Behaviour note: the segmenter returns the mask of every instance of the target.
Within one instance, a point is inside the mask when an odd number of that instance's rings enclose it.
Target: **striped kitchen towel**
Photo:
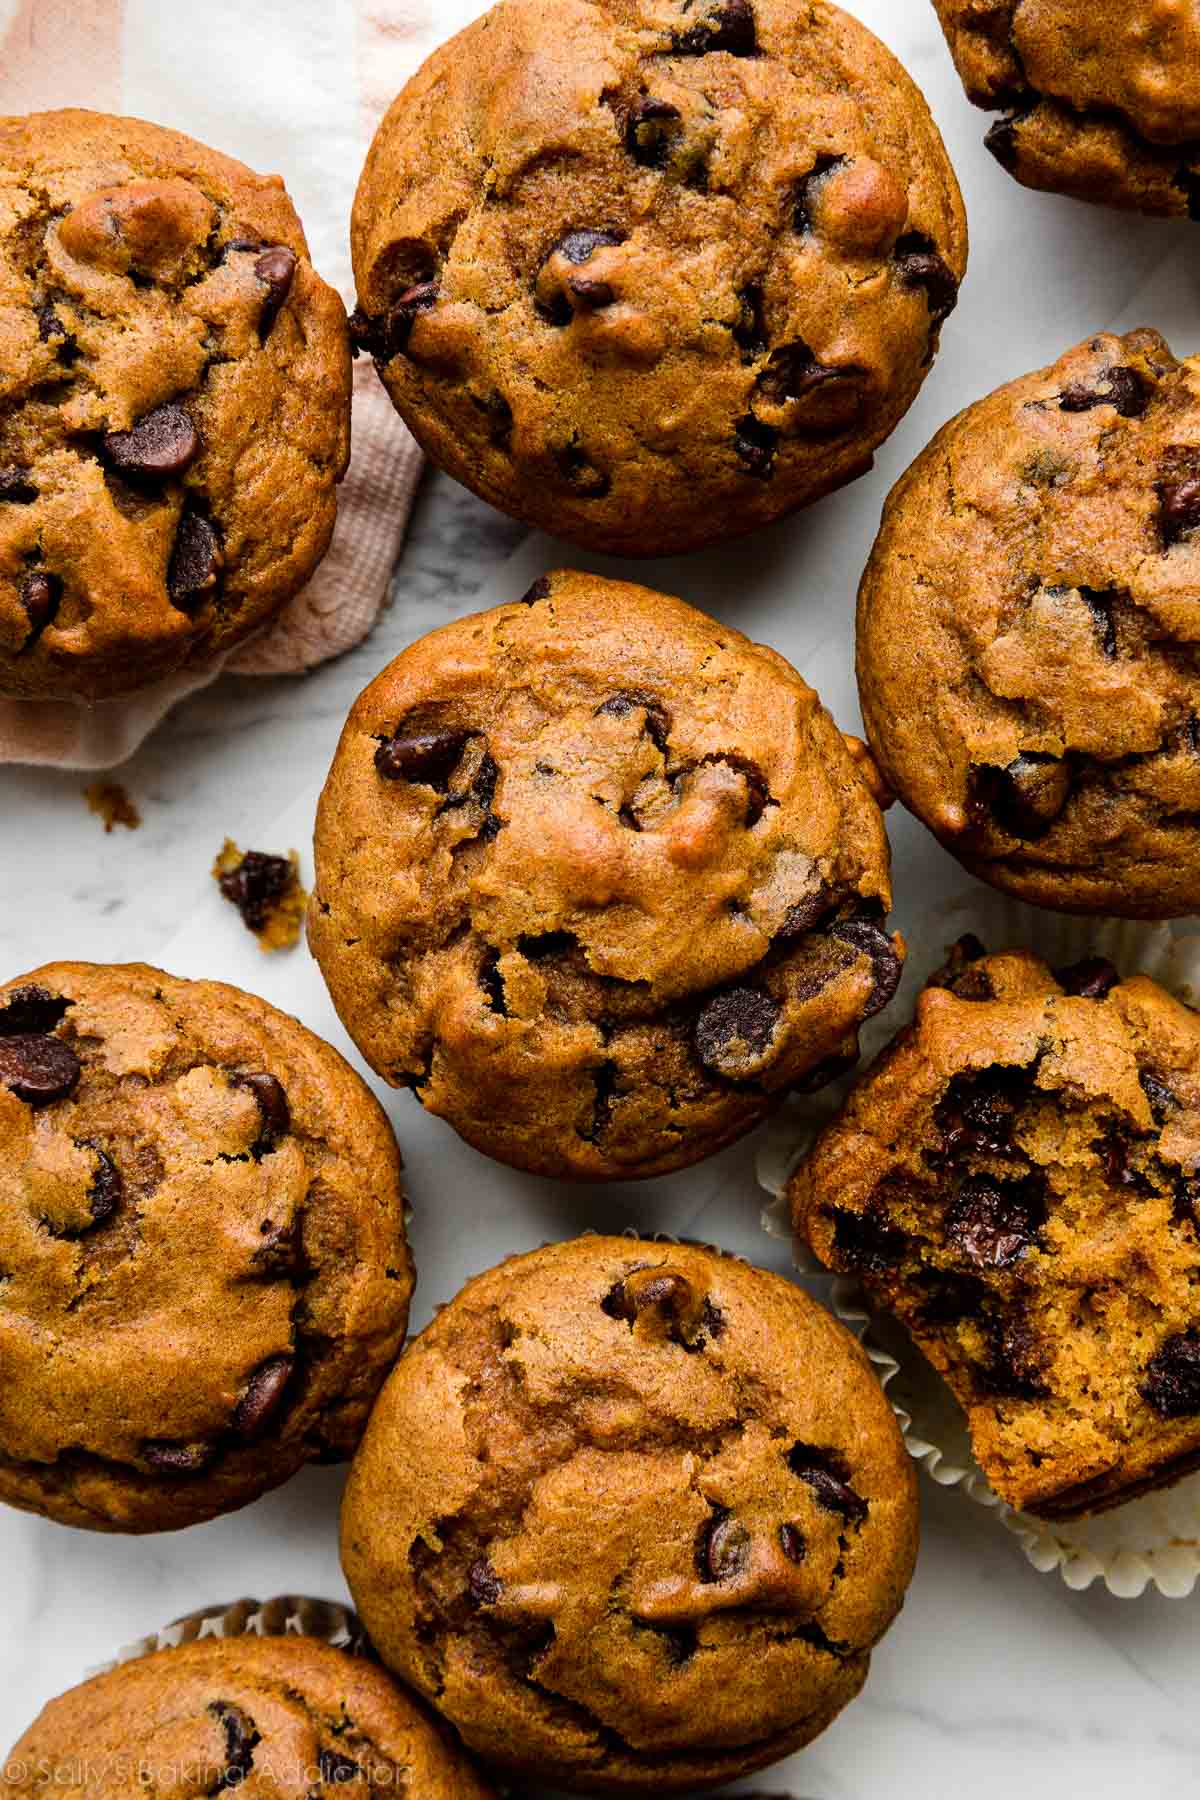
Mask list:
[[[140,117],[186,132],[264,172],[281,173],[302,219],[316,269],[354,305],[348,239],[350,210],[367,143],[383,110],[435,45],[485,10],[488,0],[253,0],[15,0],[0,0],[0,116],[73,106]],[[228,671],[259,676],[303,672],[361,642],[383,607],[420,472],[421,453],[396,415],[369,362],[355,367],[352,462],[340,496],[338,524],[329,554],[313,579],[266,630],[224,659],[197,667],[124,699],[94,706],[0,700],[0,762],[106,769],[128,758],[177,701]]]

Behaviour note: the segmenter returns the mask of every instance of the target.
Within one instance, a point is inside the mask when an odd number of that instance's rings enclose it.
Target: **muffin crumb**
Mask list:
[[[130,830],[138,829],[142,822],[140,812],[122,784],[117,783],[96,783],[83,790],[89,810],[102,820],[106,834],[111,834],[118,825]]]
[[[293,850],[285,857],[252,850],[244,852],[228,837],[211,870],[224,897],[238,910],[247,929],[255,935],[265,953],[293,948],[300,938],[309,896],[301,883],[299,854]]]

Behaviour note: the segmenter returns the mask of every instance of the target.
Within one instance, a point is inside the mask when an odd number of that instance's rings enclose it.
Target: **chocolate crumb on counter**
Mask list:
[[[211,870],[223,896],[238,910],[247,929],[257,937],[261,948],[268,952],[293,948],[300,938],[309,896],[301,883],[299,855],[294,850],[283,856],[251,850],[244,853],[233,840],[227,838]]]

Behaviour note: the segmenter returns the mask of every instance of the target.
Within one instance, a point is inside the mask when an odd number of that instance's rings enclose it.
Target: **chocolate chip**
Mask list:
[[[590,500],[605,498],[611,490],[611,477],[596,465],[578,444],[570,444],[557,451],[555,459],[562,474],[578,498]]]
[[[735,434],[735,450],[747,474],[757,479],[768,480],[772,478],[780,433],[751,414],[747,414],[737,422]]]
[[[451,775],[459,763],[470,736],[467,731],[400,732],[380,745],[375,754],[375,767],[383,778],[390,781],[404,781],[429,786],[440,792],[445,792]]]
[[[479,1606],[493,1606],[500,1600],[503,1590],[502,1583],[491,1564],[486,1558],[480,1558],[471,1565],[468,1572],[468,1589],[471,1599]]]
[[[407,350],[417,317],[435,307],[440,297],[439,285],[433,281],[426,281],[413,286],[403,292],[388,312],[377,350],[372,352],[381,360],[386,361]]]
[[[181,516],[167,573],[167,592],[172,605],[186,613],[193,612],[205,594],[215,586],[222,559],[220,539],[212,520],[186,506]]]
[[[552,590],[550,578],[546,575],[537,579],[522,597],[520,604],[532,605],[549,598]]]
[[[1110,659],[1117,655],[1118,641],[1114,611],[1114,594],[1081,587],[1078,591],[1089,611],[1098,636],[1103,654]]]
[[[1200,1337],[1193,1331],[1169,1338],[1147,1366],[1146,1377],[1139,1390],[1142,1396],[1163,1418],[1172,1419],[1200,1415]]]
[[[348,326],[352,355],[368,354],[377,359],[381,359],[385,352],[381,322],[370,315],[360,306],[356,306],[348,319]]]
[[[711,1339],[716,1340],[724,1336],[727,1329],[727,1319],[721,1309],[706,1294],[701,1309],[700,1324]]]
[[[986,147],[1000,164],[1010,173],[1014,172],[1018,164],[1017,126],[1024,116],[1022,112],[995,122],[985,134],[984,142]]]
[[[359,1778],[362,1772],[358,1764],[340,1753],[322,1748],[318,1754],[318,1770],[322,1784],[326,1786],[337,1786],[346,1784]]]
[[[671,1320],[681,1320],[694,1309],[694,1292],[686,1277],[669,1270],[638,1270],[612,1286],[601,1302],[601,1309],[610,1316],[633,1324],[643,1311],[654,1311]]]
[[[709,5],[705,19],[673,37],[672,47],[678,55],[702,55],[717,51],[724,51],[737,56],[749,56],[757,53],[757,43],[754,12],[750,0],[716,0]]]
[[[768,783],[759,768],[752,760],[733,753],[718,753],[707,754],[694,768],[700,768],[708,766],[725,765],[743,776],[746,786],[746,801],[745,824],[747,829],[752,829],[761,820],[771,799]],[[693,772],[685,770],[680,775]]]
[[[222,895],[237,907],[247,928],[256,934],[266,927],[272,907],[295,881],[295,871],[290,859],[251,850],[246,853],[237,866],[221,873],[217,880]]]
[[[0,1037],[31,1033],[48,1034],[62,1021],[73,1002],[52,994],[48,990],[33,984],[27,984],[9,991],[0,1005]]]
[[[933,328],[938,328],[957,306],[959,287],[957,279],[938,252],[932,240],[923,233],[909,233],[902,237],[895,246],[894,257],[900,280],[907,288],[923,290],[926,298]]]
[[[1139,1071],[1139,1081],[1148,1102],[1154,1122],[1161,1127],[1170,1115],[1181,1108],[1181,1100],[1168,1084],[1151,1071],[1143,1069]]]
[[[862,1273],[886,1274],[903,1260],[907,1241],[903,1232],[896,1228],[885,1206],[873,1197],[861,1211],[833,1207],[827,1212],[834,1228],[834,1250],[840,1268]]]
[[[499,970],[500,951],[492,947],[486,952],[481,961],[478,974],[478,981],[491,1011],[502,1017],[508,1017],[508,1012],[504,979]]]
[[[1119,971],[1107,958],[1097,956],[1086,958],[1075,964],[1055,972],[1055,979],[1066,994],[1091,1000],[1102,1000],[1120,981]]]
[[[288,297],[297,265],[296,254],[286,246],[281,244],[269,247],[259,256],[254,265],[254,274],[259,281],[265,284],[267,291],[264,299],[259,322],[260,339],[265,340]]]
[[[989,810],[1006,833],[1033,842],[1044,836],[1062,814],[1070,798],[1073,782],[1072,768],[1066,759],[1035,752],[1022,752],[1005,768],[977,764],[971,771],[971,809],[977,821]]]
[[[180,474],[191,464],[200,449],[199,435],[187,411],[177,403],[167,403],[148,413],[130,430],[106,433],[103,439],[103,451],[110,464],[119,472],[128,476],[157,478]]]
[[[38,498],[38,489],[28,481],[25,471],[15,468],[0,468],[0,503],[5,503],[25,505],[33,503]]]
[[[38,1033],[19,1033],[0,1037],[0,1083],[30,1108],[38,1108],[69,1096],[74,1090],[81,1075],[81,1065],[74,1051],[57,1037]]]
[[[1101,1138],[1095,1141],[1093,1147],[1097,1152],[1104,1175],[1112,1186],[1130,1190],[1148,1197],[1155,1189],[1142,1173],[1131,1164],[1135,1149],[1133,1139],[1115,1122],[1109,1125]]]
[[[485,810],[490,809],[494,800],[499,776],[499,768],[492,756],[485,752],[480,761],[471,783],[471,793],[476,802]]]
[[[29,630],[23,648],[28,649],[57,615],[63,592],[63,584],[57,576],[41,570],[34,570],[23,578],[18,591],[20,601],[29,621]]]
[[[927,986],[953,992],[958,998],[974,1001],[989,1001],[995,997],[993,986],[989,972],[976,966],[987,956],[986,948],[974,934],[967,933],[949,949],[946,962],[927,980]]]
[[[975,1175],[963,1181],[946,1215],[946,1241],[973,1262],[989,1268],[1005,1268],[1020,1260],[1034,1243],[1046,1217],[1044,1186],[1036,1176],[1018,1183],[1000,1183],[987,1176]]]
[[[1156,485],[1160,501],[1159,527],[1164,547],[1169,548],[1200,526],[1200,475],[1174,483],[1164,482]]]
[[[736,1075],[747,1061],[758,1061],[770,1048],[780,1021],[780,1008],[768,995],[754,989],[742,987],[728,990],[709,1000],[699,1014],[695,1028],[695,1043],[702,1062],[715,1073]]]
[[[765,398],[773,403],[804,399],[833,382],[857,383],[862,371],[853,365],[833,366],[822,364],[804,341],[798,339],[773,351],[765,370],[758,376],[757,387]],[[857,388],[853,396],[857,405]]]
[[[616,299],[616,292],[609,282],[583,276],[571,276],[567,284],[571,293],[581,309],[585,311],[598,311],[613,305]]]
[[[99,1145],[89,1140],[83,1140],[79,1147],[90,1149],[94,1152],[97,1160],[89,1192],[90,1209],[93,1223],[97,1225],[104,1223],[118,1210],[123,1194],[123,1181],[119,1170],[110,1155]]]
[[[624,719],[640,709],[645,713],[644,730],[658,749],[665,754],[672,723],[671,715],[656,696],[641,690],[622,690],[612,696],[596,709],[596,717],[609,715]]]
[[[811,1488],[819,1505],[826,1510],[838,1513],[849,1523],[861,1523],[868,1517],[869,1505],[849,1484],[849,1468],[838,1452],[797,1442],[788,1454],[786,1459],[791,1472]]]
[[[209,1442],[188,1443],[166,1440],[147,1440],[142,1447],[143,1458],[155,1469],[165,1474],[182,1477],[201,1473],[208,1469],[216,1459],[217,1447]]]
[[[295,1369],[295,1358],[282,1353],[266,1360],[252,1373],[233,1414],[231,1423],[234,1434],[245,1443],[257,1441],[276,1422],[283,1407]]]
[[[982,1384],[987,1392],[998,1396],[1029,1399],[1043,1398],[1048,1393],[1043,1374],[1044,1355],[1028,1323],[1018,1316],[1007,1315],[989,1321],[986,1330],[990,1359],[980,1372]]]
[[[979,1319],[990,1295],[986,1284],[975,1277],[953,1272],[930,1271],[923,1273],[920,1278],[930,1290],[927,1297],[920,1307],[920,1319],[930,1325],[953,1325],[964,1319]]]
[[[781,943],[795,942],[817,927],[825,919],[838,903],[837,896],[833,889],[824,884],[790,907],[781,926],[775,935],[775,941]]]
[[[1134,368],[1113,364],[1102,374],[1103,386],[1089,387],[1083,382],[1068,383],[1061,391],[1059,397],[1060,410],[1070,413],[1080,413],[1104,405],[1112,405],[1120,416],[1130,418],[1143,416],[1149,403],[1150,391],[1140,374]]]
[[[669,102],[643,95],[631,108],[625,131],[625,145],[635,161],[642,167],[662,167],[667,161],[673,134],[671,126],[682,121],[679,109]]]
[[[570,263],[577,266],[585,264],[601,248],[620,246],[626,241],[627,234],[619,230],[589,228],[574,230],[566,234],[554,247],[550,254],[560,254]]]
[[[803,236],[812,231],[816,201],[820,190],[829,174],[846,163],[846,158],[840,155],[824,154],[817,158],[809,174],[802,179],[796,190],[794,208],[794,229]]]
[[[762,287],[756,283],[750,283],[739,291],[737,296],[739,309],[737,318],[732,328],[734,341],[747,357],[753,358],[767,351],[768,343],[764,309],[764,297]]]
[[[789,1523],[784,1523],[779,1530],[780,1545],[785,1555],[790,1561],[799,1564],[805,1560],[807,1553],[807,1544],[803,1533],[795,1526]]]
[[[226,1767],[216,1788],[209,1791],[212,1795],[243,1785],[253,1767],[253,1752],[260,1741],[260,1735],[250,1719],[242,1709],[230,1702],[219,1701],[211,1704],[207,1710],[222,1724],[225,1737]]]
[[[863,1013],[863,1018],[871,1018],[883,1010],[895,996],[902,978],[903,963],[887,931],[874,921],[860,918],[836,922],[830,929],[830,935],[849,945],[872,960],[875,987]]]
[[[284,1088],[274,1075],[264,1071],[233,1074],[231,1079],[234,1086],[250,1090],[258,1106],[262,1122],[262,1131],[256,1147],[260,1154],[274,1146],[277,1140],[288,1133],[291,1127],[290,1108]]]
[[[40,341],[44,343],[59,339],[66,339],[69,334],[58,317],[53,306],[49,304],[41,304],[33,309],[37,321]]]
[[[1032,1085],[1028,1070],[997,1065],[988,1068],[960,1073],[950,1081],[933,1115],[942,1139],[943,1152],[953,1157],[968,1153],[1002,1157],[1010,1153],[1014,1126],[1019,1111],[1030,1096]]]
[[[696,1547],[696,1567],[701,1580],[707,1583],[717,1583],[732,1579],[742,1572],[748,1558],[751,1540],[748,1530],[722,1507],[699,1531]]]

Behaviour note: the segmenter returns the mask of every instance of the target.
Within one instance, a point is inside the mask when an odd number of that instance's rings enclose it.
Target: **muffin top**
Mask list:
[[[319,809],[310,940],[341,1016],[368,1062],[389,1082],[411,1085],[425,1105],[485,1152],[531,1171],[596,1179],[654,1174],[698,1160],[746,1131],[786,1089],[856,1058],[858,1025],[896,991],[904,946],[881,923],[890,903],[887,842],[867,763],[841,736],[814,693],[779,656],[674,599],[626,584],[560,572],[539,582],[527,600],[453,623],[410,646],[360,697],[347,723]]]
[[[342,302],[312,271],[301,226],[281,183],[159,126],[79,110],[0,119],[0,695],[102,699],[165,677],[196,656],[223,652],[265,622],[308,578],[326,550],[337,514],[335,490],[349,455],[349,353]]]
[[[790,1185],[794,1222],[827,1267],[858,1276],[875,1299],[898,1314],[967,1410],[975,1449],[994,1487],[1011,1505],[1054,1517],[1095,1510],[1177,1477],[1200,1459],[1200,1016],[1145,976],[1121,981],[1114,966],[1096,958],[1055,973],[1025,951],[989,956],[967,939],[923,992],[914,1022],[860,1082]]]
[[[893,491],[862,586],[859,609],[859,685],[871,746],[894,790],[964,863],[983,878],[1038,905],[1160,918],[1200,910],[1200,692],[1195,665],[1200,581],[1200,362],[1178,362],[1156,332],[1139,331],[1122,338],[1101,334],[964,411],[941,431]]]
[[[901,1606],[918,1539],[915,1478],[894,1417],[856,1342],[795,1285],[703,1247],[589,1236],[512,1259],[470,1283],[414,1342],[385,1387],[354,1465],[343,1511],[343,1559],[356,1602],[383,1660],[436,1703],[472,1747],[503,1767],[590,1792],[667,1791],[737,1778],[811,1740],[861,1688],[872,1648]]]
[[[1012,116],[989,133],[989,148],[1024,181],[1110,204],[1184,215],[1200,206],[1200,14],[1194,5],[1160,0],[988,0],[934,0],[969,98],[984,107],[1012,109]]]
[[[233,1509],[287,1478],[309,1459],[346,1456],[356,1444],[371,1400],[403,1341],[413,1277],[405,1240],[399,1155],[388,1123],[370,1091],[330,1047],[263,1001],[218,983],[181,981],[146,966],[49,965],[0,989],[0,1493],[1,1499],[71,1525],[128,1532],[175,1528]]]
[[[0,1792],[6,1800],[28,1800],[45,1791],[44,1768],[53,1768],[55,1791],[100,1800],[137,1800],[150,1788],[189,1800],[244,1786],[263,1800],[365,1800],[373,1793],[411,1795],[414,1800],[491,1800],[492,1791],[473,1770],[450,1734],[372,1662],[308,1637],[205,1639],[121,1664],[50,1702],[0,1767]]]
[[[833,5],[756,0],[505,0],[436,53],[396,100],[376,136],[359,187],[351,233],[359,299],[353,334],[374,356],[395,403],[435,460],[493,504],[575,542],[635,556],[685,550],[752,530],[860,475],[918,393],[965,270],[968,239],[958,186],[923,97],[889,52],[855,20]]]

